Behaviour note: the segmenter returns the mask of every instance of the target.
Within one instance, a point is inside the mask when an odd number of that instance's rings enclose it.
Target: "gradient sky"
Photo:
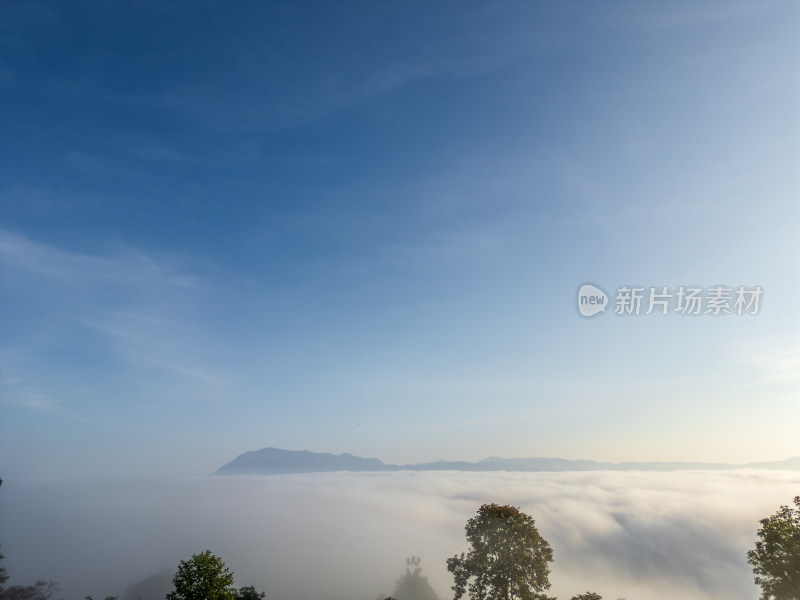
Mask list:
[[[80,475],[207,474],[243,451],[269,446],[372,456],[394,463],[501,456],[554,456],[603,460],[775,461],[800,454],[797,426],[800,420],[800,202],[800,5],[794,2],[433,2],[342,2],[252,3],[0,3],[0,473],[4,478],[33,479]],[[576,312],[576,289],[588,281],[613,294],[619,286],[762,286],[758,316],[602,315],[586,320]]]

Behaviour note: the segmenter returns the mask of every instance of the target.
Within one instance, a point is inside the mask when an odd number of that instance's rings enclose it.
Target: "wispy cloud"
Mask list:
[[[128,363],[147,368],[152,368],[208,385],[217,386],[221,385],[222,379],[212,366],[204,362],[202,357],[204,344],[199,340],[200,334],[190,326],[171,315],[138,314],[133,312],[115,311],[109,311],[83,321],[86,326],[107,336],[116,352]]]
[[[191,288],[197,283],[197,279],[186,273],[179,272],[164,266],[142,252],[129,248],[118,256],[110,257],[70,251],[34,241],[27,237],[5,230],[0,230],[0,263],[14,269],[39,275],[66,282],[71,286],[85,284],[95,284],[101,282],[113,282],[129,286],[164,285]]]
[[[19,335],[7,334],[0,343],[5,369],[14,366],[15,377],[4,384],[4,391],[19,404],[40,410],[51,409],[60,404],[51,399],[69,392],[41,381],[34,386],[32,373],[57,372],[67,368],[47,355],[52,348],[72,348],[73,359],[84,353],[93,357],[104,357],[100,363],[92,364],[98,358],[92,358],[86,369],[120,369],[118,386],[128,377],[122,365],[164,374],[193,385],[217,386],[220,382],[208,360],[204,324],[192,319],[191,314],[204,287],[201,279],[185,269],[126,245],[117,245],[114,253],[100,254],[72,251],[39,242],[4,229],[0,233],[0,271],[4,273],[4,287],[13,291],[17,302],[47,305],[46,313],[19,310]]]
[[[8,365],[7,357],[0,357],[0,394],[0,404],[6,403],[46,413],[57,414],[61,412],[60,403],[50,395],[39,390],[35,386],[29,379],[13,373],[12,369]]]

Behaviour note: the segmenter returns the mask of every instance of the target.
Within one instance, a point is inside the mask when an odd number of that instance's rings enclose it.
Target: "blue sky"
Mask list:
[[[266,446],[359,454],[398,463],[497,456],[554,456],[608,460],[774,461],[798,454],[800,348],[798,315],[800,107],[800,7],[794,2],[705,3],[583,2],[16,3],[0,4],[0,471],[4,477],[46,478],[72,474],[206,474],[241,452]],[[619,286],[762,286],[762,306],[757,316],[578,316],[575,291],[589,280],[613,295]]]

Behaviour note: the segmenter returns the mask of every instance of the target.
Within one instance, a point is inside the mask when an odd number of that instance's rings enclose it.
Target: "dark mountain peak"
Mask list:
[[[278,474],[324,472],[337,471],[374,471],[393,470],[398,468],[392,465],[387,465],[375,458],[361,458],[348,453],[337,455],[326,453],[317,453],[305,450],[297,451],[268,447],[263,449],[254,451],[247,451],[221,467],[215,474],[227,475],[232,474]]]

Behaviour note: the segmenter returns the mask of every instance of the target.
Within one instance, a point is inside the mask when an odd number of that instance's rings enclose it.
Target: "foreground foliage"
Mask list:
[[[219,557],[207,550],[202,553],[193,555],[189,560],[181,561],[173,582],[175,589],[166,595],[166,600],[263,600],[265,592],[258,592],[254,586],[244,586],[237,591],[233,586],[233,574]]]
[[[459,600],[468,592],[471,600],[544,600],[548,598],[543,591],[549,588],[549,563],[553,561],[552,549],[547,542],[539,533],[532,518],[513,506],[492,504],[485,504],[479,508],[477,516],[469,520],[465,528],[467,540],[471,547],[469,552],[447,559],[447,567],[454,577],[454,600]]]
[[[193,555],[189,560],[181,561],[173,582],[175,589],[166,596],[166,600],[236,600],[236,591],[233,587],[233,574],[219,557],[207,550],[202,553]]]
[[[762,527],[757,534],[759,539],[756,543],[756,547],[747,554],[749,564],[753,566],[755,581],[762,589],[761,600],[800,600],[800,495],[794,498],[795,509],[782,505],[777,513],[760,521]]]
[[[240,588],[236,595],[236,600],[260,600],[264,598],[265,594],[264,592],[258,592],[254,586],[245,586]]]
[[[37,581],[35,584],[26,586],[19,585],[15,585],[5,588],[0,586],[0,600],[50,600],[59,587],[53,582]]]

